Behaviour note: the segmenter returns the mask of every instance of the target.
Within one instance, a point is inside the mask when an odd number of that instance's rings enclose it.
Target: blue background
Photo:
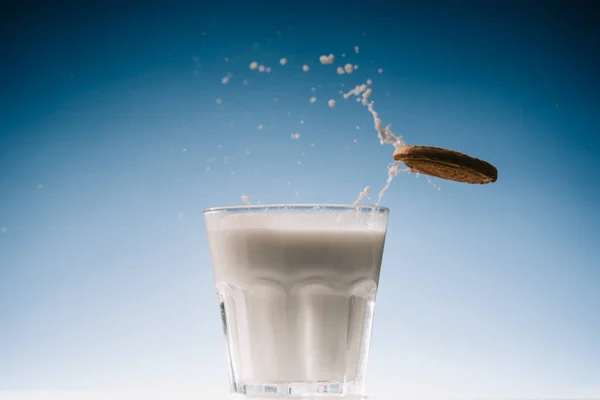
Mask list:
[[[184,3],[24,4],[3,9],[0,86],[0,400],[35,391],[184,390],[189,393],[227,394],[226,360],[201,210],[209,206],[239,204],[243,193],[262,203],[304,202],[350,203],[367,184],[377,193],[384,185],[393,147],[380,145],[369,112],[353,100],[344,101],[338,93],[372,78],[376,111],[409,143],[451,148],[488,160],[500,169],[497,183],[479,187],[432,179],[439,191],[422,176],[399,174],[381,203],[391,210],[374,330],[369,385],[374,399],[423,396],[502,397],[600,397],[600,199],[599,178],[600,40],[598,15],[590,2],[419,2],[220,2]],[[338,76],[334,69],[348,61],[360,66],[353,74]],[[252,60],[271,67],[271,74],[249,70]],[[335,65],[320,65],[319,55],[335,53]]]

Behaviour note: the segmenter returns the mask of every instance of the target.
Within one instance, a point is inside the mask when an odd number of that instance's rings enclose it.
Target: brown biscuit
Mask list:
[[[402,162],[413,171],[433,176],[444,179],[473,184],[484,184],[497,181],[497,169],[489,163],[456,151],[427,146],[414,146],[408,145],[398,147],[393,154],[394,159]]]

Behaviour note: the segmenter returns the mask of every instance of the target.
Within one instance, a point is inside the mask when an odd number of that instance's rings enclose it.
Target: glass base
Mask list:
[[[269,399],[278,398],[310,400],[308,399],[322,400],[333,399],[342,400],[368,400],[367,396],[361,394],[360,386],[355,383],[323,382],[299,382],[301,383],[247,384],[235,385],[233,389],[234,398],[257,399]]]
[[[320,394],[292,395],[248,395],[234,394],[232,396],[232,400],[260,400],[277,399],[300,400],[366,400],[370,399],[366,396],[352,395],[342,395]]]

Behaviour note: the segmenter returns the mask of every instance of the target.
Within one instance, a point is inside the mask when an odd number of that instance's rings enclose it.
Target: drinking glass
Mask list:
[[[374,311],[389,210],[378,206],[332,205],[309,204],[305,205],[269,205],[218,207],[205,210],[204,214],[223,329],[227,345],[231,393],[247,398],[294,397],[365,399],[365,379]]]

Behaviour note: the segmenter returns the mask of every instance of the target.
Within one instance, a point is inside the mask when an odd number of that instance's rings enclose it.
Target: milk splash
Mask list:
[[[391,128],[391,124],[384,126],[382,120],[374,107],[374,101],[369,99],[373,95],[372,80],[368,79],[365,84],[358,85],[346,93],[340,92],[345,100],[355,96],[357,102],[362,104],[371,113],[374,123],[374,127],[377,132],[379,139],[381,145],[389,144],[395,147],[396,149],[405,145],[403,138],[394,134]],[[389,188],[394,177],[402,172],[410,172],[409,168],[399,169],[399,162],[394,162],[387,165],[388,173],[386,183],[379,193],[376,205],[379,205],[383,197]],[[343,66],[339,66],[335,70],[339,75],[351,74],[359,66],[348,63]],[[260,64],[256,61],[252,61],[249,66],[250,70],[257,70],[260,72],[270,72],[270,67]],[[319,57],[320,64],[325,65],[330,65],[335,63],[335,57],[333,54],[325,55]],[[355,205],[359,205],[362,200],[370,195],[371,189],[367,186],[353,203]],[[330,99],[327,103],[329,107],[333,108],[336,104],[335,99]],[[282,58],[278,61],[282,66],[288,64],[288,58]],[[292,133],[291,138],[296,140],[300,139],[300,133]],[[301,69],[305,72],[309,72],[310,68],[308,64],[304,64]],[[313,96],[309,98],[309,102],[313,104],[317,102],[317,97]],[[224,84],[229,82],[230,74],[221,80]],[[245,196],[241,199],[246,203],[249,203],[249,197]],[[355,54],[359,54],[359,46],[354,46]],[[378,74],[383,74],[383,68],[377,70]],[[216,102],[221,105],[221,100],[219,97]],[[316,88],[311,88],[312,92],[316,92]],[[262,129],[262,124],[259,124],[258,129]]]
[[[370,187],[368,186],[366,186],[360,193],[358,197],[352,204],[355,205],[359,205],[362,199],[368,197],[371,191]]]
[[[372,116],[374,121],[374,126],[378,134],[381,145],[390,144],[397,148],[406,145],[401,135],[397,136],[391,131],[391,123],[384,127],[381,119],[374,108],[374,101],[369,99],[372,94],[372,89],[368,86],[371,82],[367,81],[368,84],[364,84],[358,85],[347,93],[343,94],[344,99],[348,99],[353,96],[356,96],[359,102],[368,109]],[[379,205],[384,195],[389,188],[394,177],[400,173],[409,171],[409,168],[403,169],[399,169],[399,162],[395,162],[388,165],[388,175],[386,183],[382,190],[380,191],[376,205]],[[364,197],[363,193],[367,188],[359,195],[357,200],[353,204],[358,205]]]
[[[385,185],[378,195],[378,200],[376,205],[379,205],[384,195],[389,188],[394,177],[402,172],[408,172],[411,170],[408,168],[400,169],[398,160],[395,162],[388,165],[388,177]]]

